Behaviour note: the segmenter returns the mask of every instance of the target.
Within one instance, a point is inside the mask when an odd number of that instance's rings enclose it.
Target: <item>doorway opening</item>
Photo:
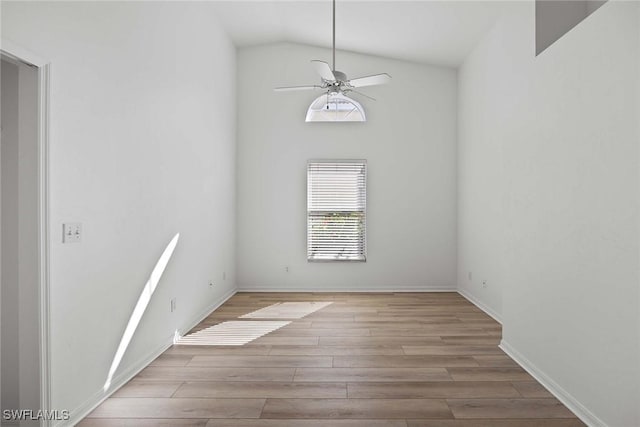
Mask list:
[[[45,419],[32,419],[33,415],[49,409],[49,351],[48,286],[47,155],[48,65],[17,49],[7,49],[3,40],[0,62],[0,261],[0,394],[2,426],[18,425],[24,426],[49,425]]]

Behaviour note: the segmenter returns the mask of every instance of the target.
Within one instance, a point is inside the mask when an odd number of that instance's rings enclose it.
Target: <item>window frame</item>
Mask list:
[[[362,263],[367,261],[368,255],[367,246],[368,248],[367,227],[367,204],[368,182],[368,163],[366,159],[312,159],[307,161],[306,168],[306,172],[307,178],[306,182],[307,186],[306,198],[307,202],[306,211],[306,240],[307,262],[317,262],[321,263],[332,262],[351,262]],[[364,206],[362,211],[353,211],[356,212],[362,212],[364,226],[362,234],[362,259],[337,258],[333,259],[326,259],[310,258],[309,246],[310,240],[309,215],[309,165],[318,163],[350,163],[361,164],[364,168]],[[339,213],[346,211],[333,211]]]

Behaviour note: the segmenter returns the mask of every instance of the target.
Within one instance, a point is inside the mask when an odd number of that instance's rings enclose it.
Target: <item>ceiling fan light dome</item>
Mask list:
[[[365,112],[361,104],[355,100],[346,96],[342,93],[327,93],[320,96],[313,101],[308,109],[305,122],[366,122],[366,117]]]

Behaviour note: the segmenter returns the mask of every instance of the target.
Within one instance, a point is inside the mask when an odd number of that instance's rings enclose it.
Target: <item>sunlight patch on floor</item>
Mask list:
[[[332,302],[284,302],[272,305],[241,316],[239,318],[274,319],[299,319],[332,304]]]
[[[176,345],[205,345],[228,346],[240,346],[248,343],[267,334],[292,323],[288,321],[227,321],[179,338],[175,342]]]

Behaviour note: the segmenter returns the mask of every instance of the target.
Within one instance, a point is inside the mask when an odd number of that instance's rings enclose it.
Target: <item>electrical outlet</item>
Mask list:
[[[173,312],[176,310],[176,298],[172,298],[170,302],[170,311]]]
[[[288,274],[289,270],[289,266],[285,266],[284,268],[286,273],[287,272]]]
[[[482,286],[483,288],[487,288],[487,281],[485,280],[482,281]]]
[[[63,243],[77,243],[81,242],[82,232],[82,223],[63,223]]]
[[[212,280],[210,280],[209,283],[209,287],[212,288],[214,287],[214,284]]]

